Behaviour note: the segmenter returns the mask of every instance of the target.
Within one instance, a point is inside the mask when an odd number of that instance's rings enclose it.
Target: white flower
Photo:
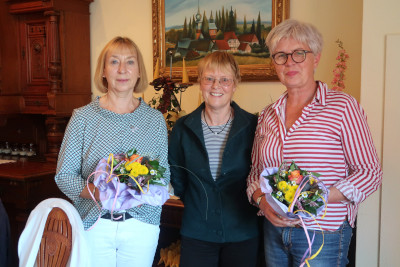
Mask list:
[[[301,195],[302,198],[306,198],[308,196],[307,192],[302,192]]]
[[[278,195],[276,196],[280,196],[278,197],[282,196],[282,192],[280,191],[279,190],[276,194]]]
[[[152,175],[156,175],[157,173],[157,171],[155,170],[150,170],[150,174]]]

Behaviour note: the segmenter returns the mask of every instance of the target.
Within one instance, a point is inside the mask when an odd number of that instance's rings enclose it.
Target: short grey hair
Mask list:
[[[318,31],[316,27],[311,24],[302,22],[293,19],[285,20],[273,28],[269,33],[266,39],[266,43],[269,49],[271,56],[275,51],[277,45],[281,39],[292,38],[297,41],[304,44],[309,45],[310,49],[314,55],[320,54],[322,52],[323,44],[323,39],[322,34]]]

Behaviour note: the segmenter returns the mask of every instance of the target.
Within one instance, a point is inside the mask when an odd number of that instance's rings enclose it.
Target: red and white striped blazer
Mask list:
[[[279,167],[284,160],[289,163],[293,160],[300,168],[309,171],[321,173],[320,178],[328,188],[334,186],[344,194],[349,201],[328,204],[327,212],[325,218],[317,217],[317,221],[323,230],[337,230],[346,218],[353,228],[359,204],[380,187],[382,176],[382,171],[367,122],[364,111],[358,102],[351,96],[345,93],[328,89],[327,84],[318,81],[318,89],[312,102],[304,108],[301,115],[287,132],[285,128],[285,111],[287,96],[287,91],[274,103],[266,107],[260,114],[256,131],[252,154],[252,168],[247,181],[248,186],[247,193],[250,201],[255,190],[259,188],[259,178],[263,169],[267,167]],[[305,220],[308,229],[320,230],[318,226],[313,219]]]

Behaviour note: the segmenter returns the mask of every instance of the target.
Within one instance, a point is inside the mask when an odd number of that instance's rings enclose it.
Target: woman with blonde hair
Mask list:
[[[208,267],[227,266],[256,266],[258,250],[258,229],[256,209],[248,203],[246,195],[246,178],[250,170],[250,157],[257,117],[241,109],[232,99],[240,80],[240,72],[239,67],[232,55],[226,52],[217,51],[208,55],[199,62],[198,69],[198,78],[204,102],[192,113],[178,120],[174,127],[170,136],[169,153],[169,160],[171,168],[171,180],[175,194],[179,196],[185,205],[184,210],[181,231],[181,266],[185,267],[208,266]]]
[[[89,192],[94,193],[96,199],[99,200],[99,192],[91,181],[87,186],[87,179],[94,170],[100,159],[106,157],[111,153],[115,154],[125,152],[133,148],[139,153],[160,160],[160,165],[166,168],[164,180],[169,183],[169,168],[167,160],[167,134],[166,125],[162,114],[158,111],[149,107],[141,98],[134,97],[133,93],[139,93],[144,91],[148,84],[142,56],[138,47],[131,39],[124,37],[115,37],[103,49],[98,59],[95,77],[95,84],[105,95],[98,97],[86,106],[74,110],[65,133],[58,160],[57,173],[55,179],[60,190],[69,197],[81,216],[86,230],[97,221],[99,211]],[[111,216],[110,211],[102,208],[101,217],[93,229],[87,232],[88,243],[90,244],[92,266],[152,266],[154,256],[158,242],[161,207],[144,204],[123,211],[116,216]]]

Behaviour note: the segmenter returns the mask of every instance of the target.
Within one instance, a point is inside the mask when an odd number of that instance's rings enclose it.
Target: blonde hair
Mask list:
[[[285,20],[273,28],[268,35],[266,39],[266,43],[269,49],[271,56],[275,51],[277,45],[281,39],[285,39],[292,38],[300,43],[305,44],[309,46],[314,55],[320,54],[322,52],[323,42],[323,38],[321,34],[316,27],[308,23],[301,22],[293,19]]]
[[[104,76],[104,70],[106,57],[108,52],[117,49],[127,48],[133,53],[137,53],[137,60],[139,68],[139,77],[134,88],[134,93],[139,93],[143,92],[147,88],[148,84],[147,76],[143,60],[143,57],[137,45],[130,39],[126,37],[117,36],[107,43],[101,52],[98,58],[94,78],[94,83],[101,93],[106,93],[108,89],[108,83]]]
[[[232,55],[226,52],[222,51],[216,51],[209,54],[205,57],[201,59],[198,65],[198,79],[199,83],[205,69],[206,70],[221,70],[225,71],[232,72],[235,85],[239,83],[241,79],[239,66],[236,61]]]

